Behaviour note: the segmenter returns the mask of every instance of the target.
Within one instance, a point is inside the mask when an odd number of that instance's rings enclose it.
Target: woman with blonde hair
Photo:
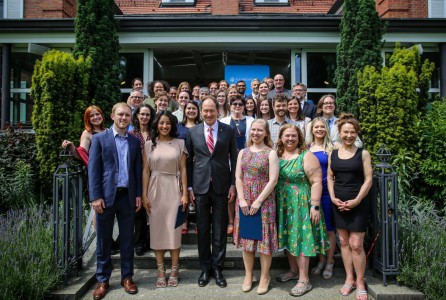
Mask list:
[[[276,152],[271,149],[273,145],[267,122],[261,118],[252,122],[248,144],[248,147],[239,152],[236,168],[236,185],[238,196],[236,203],[236,212],[234,232],[234,242],[237,248],[242,246],[245,271],[245,277],[242,286],[242,292],[249,292],[252,287],[255,252],[260,252],[261,273],[259,285],[257,291],[259,295],[267,293],[269,289],[270,279],[269,271],[272,259],[272,253],[277,250],[276,205],[275,201],[274,188],[277,183],[279,171],[279,164]],[[255,226],[241,222],[256,214],[259,221]]]
[[[310,122],[309,131],[310,138],[309,149],[316,157],[319,161],[322,171],[322,191],[321,204],[329,237],[330,247],[327,252],[326,256],[319,254],[319,261],[316,266],[311,270],[311,274],[316,275],[322,274],[323,279],[328,279],[332,277],[334,262],[334,255],[336,242],[335,229],[332,217],[332,211],[333,207],[328,190],[327,183],[327,178],[328,158],[334,148],[341,146],[337,143],[333,144],[330,137],[328,125],[322,117],[317,117]]]

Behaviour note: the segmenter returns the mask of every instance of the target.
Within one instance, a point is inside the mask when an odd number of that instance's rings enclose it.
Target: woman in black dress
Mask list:
[[[358,121],[350,114],[342,114],[338,121],[338,127],[341,140],[342,143],[340,149],[332,151],[329,161],[327,182],[330,195],[333,205],[333,216],[338,233],[341,245],[341,252],[346,274],[345,284],[341,287],[340,292],[344,297],[350,294],[356,288],[356,300],[368,299],[364,281],[364,276],[366,264],[366,258],[363,243],[368,221],[368,217],[370,213],[370,207],[367,195],[372,184],[372,173],[371,158],[369,152],[360,148],[356,147],[354,143],[358,135],[360,129]]]

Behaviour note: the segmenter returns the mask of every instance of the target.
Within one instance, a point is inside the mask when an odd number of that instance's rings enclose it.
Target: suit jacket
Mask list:
[[[89,190],[90,202],[100,198],[104,199],[106,207],[112,206],[115,198],[118,180],[118,168],[119,164],[113,130],[107,130],[93,136],[89,154],[88,175]],[[142,193],[142,158],[139,138],[128,134],[128,173],[129,179],[128,183],[130,207],[136,209],[136,197],[141,197]]]
[[[231,185],[235,185],[235,170],[237,158],[237,146],[235,136],[231,127],[218,121],[218,127],[217,140],[212,155],[210,153],[205,140],[204,131],[204,124],[202,123],[195,126],[189,130],[186,144],[189,155],[187,161],[188,186],[193,188],[194,194],[204,194],[208,192],[211,178],[212,178],[213,188],[216,194],[227,194]]]
[[[315,104],[311,103],[308,102],[310,101],[306,101],[305,103],[304,101],[303,111],[304,115],[312,120],[315,116],[316,115],[317,107]]]

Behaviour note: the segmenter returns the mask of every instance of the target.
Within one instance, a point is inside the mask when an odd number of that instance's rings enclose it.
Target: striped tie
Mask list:
[[[206,141],[206,143],[208,147],[210,153],[212,154],[214,150],[214,141],[212,132],[213,128],[211,127],[209,127],[208,131],[209,131]]]

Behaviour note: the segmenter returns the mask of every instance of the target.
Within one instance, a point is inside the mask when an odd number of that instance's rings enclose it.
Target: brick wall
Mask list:
[[[24,0],[24,17],[27,18],[71,18],[75,17],[76,13],[76,0]]]
[[[223,0],[225,1],[219,0],[212,0],[212,7],[211,12],[212,10],[212,15],[237,15],[239,11],[239,1],[237,0]]]
[[[383,18],[427,18],[428,14],[428,0],[375,0],[378,13]]]

